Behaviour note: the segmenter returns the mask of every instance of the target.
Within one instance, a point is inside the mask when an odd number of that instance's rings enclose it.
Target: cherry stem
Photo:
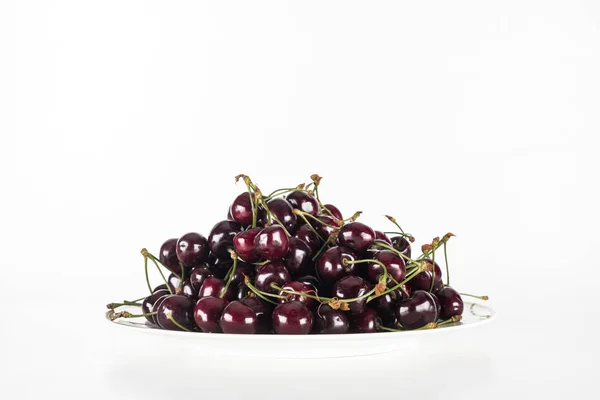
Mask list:
[[[403,330],[395,329],[386,327],[382,325],[378,324],[377,327],[379,330],[391,332],[403,332]]]
[[[109,318],[112,322],[113,321],[119,318],[136,318],[149,316],[158,314],[157,313],[157,312],[146,313],[142,314],[132,314],[126,311],[118,312],[111,311],[109,314]]]
[[[227,273],[228,277],[226,284],[222,290],[219,296],[219,298],[223,298],[223,297],[227,291],[230,285],[236,270],[238,260],[237,255],[234,254],[236,253],[232,253],[233,263],[232,267],[229,269],[228,274]]]
[[[462,320],[462,316],[460,315],[455,315],[448,319],[440,322],[439,321],[438,326],[441,326],[449,324],[458,322]]]
[[[446,286],[449,286],[449,269],[447,253],[447,248],[446,243],[445,241],[443,246],[445,262],[446,270]]]
[[[160,267],[157,262],[157,260],[152,254],[148,253],[147,252],[148,257],[152,260],[160,274],[166,286],[170,293],[171,294],[173,294],[173,292],[169,284]]]
[[[402,233],[403,234],[405,234],[404,230],[401,227],[397,222],[395,218],[391,216],[387,215],[386,214],[386,218],[392,222]]]
[[[408,233],[392,231],[386,231],[383,233],[388,234],[394,234],[399,235],[405,237],[409,239],[412,238],[414,239],[414,236]]]
[[[144,269],[146,282],[149,290],[152,295],[153,291],[153,290],[149,280],[148,269],[148,257],[144,255]]]
[[[415,329],[418,330],[422,330],[435,329],[440,325],[436,322],[430,322],[422,327]]]
[[[432,277],[429,291],[430,293],[433,292],[433,289],[435,281],[436,274],[435,261],[435,250],[433,250],[432,253]]]
[[[273,301],[266,297],[267,296],[279,298],[286,298],[283,296],[281,296],[261,291],[253,285],[250,282],[249,278],[246,276],[244,281],[246,285],[249,289],[251,291],[257,296],[263,300],[272,304],[278,305],[278,303],[274,301]]]
[[[351,261],[347,259],[343,259],[342,264],[345,266],[353,264],[366,263],[375,263],[379,265],[383,268],[383,274],[380,279],[380,281],[387,282],[388,274],[387,268],[385,264],[378,260],[372,259],[363,259],[359,260]],[[397,283],[396,281],[394,280]]]
[[[316,235],[318,239],[322,239],[320,235],[318,233],[309,222],[307,218],[305,216],[302,211],[295,209],[294,208],[294,213],[295,213],[302,218],[311,231]]]
[[[114,309],[123,306],[135,306],[140,307],[143,305],[139,303],[139,301],[145,299],[143,298],[139,299],[138,299],[131,301],[123,300],[123,302],[121,303],[111,303],[107,304],[107,308],[110,309]]]
[[[298,209],[294,209],[293,214],[306,216],[312,219],[321,224],[331,228],[338,229],[341,227],[339,226],[330,225],[309,213],[302,211]]]
[[[167,313],[167,318],[175,325],[179,328],[185,331],[190,332],[192,332],[191,331],[180,324],[176,321],[175,320],[172,316],[173,315],[169,313],[168,315]]]
[[[253,264],[253,265],[258,266],[263,266],[272,261],[268,260],[265,260],[265,261],[254,263]]]
[[[303,189],[299,187],[294,187],[296,188],[286,188],[278,189],[274,191],[265,198],[266,201],[270,200],[274,197],[288,193],[294,191],[308,192],[308,190],[307,189]]]
[[[254,195],[253,191],[251,187],[251,182],[249,178],[248,179],[244,179],[244,183],[246,184],[250,200],[252,211],[252,228],[255,228],[257,223],[257,210],[258,204],[255,203],[254,199]]]
[[[418,260],[415,260],[407,256],[393,247],[394,246],[390,246],[387,242],[378,239],[373,242],[373,245],[370,247],[377,245],[393,252],[400,256],[406,260],[412,263],[418,263]]]
[[[317,295],[313,295],[303,292],[299,292],[291,290],[280,288],[277,284],[273,282],[270,286],[275,289],[279,291],[284,293],[298,295],[313,299],[314,299],[321,302],[323,300],[330,300],[329,298],[321,297]],[[279,296],[279,298],[288,298],[285,296]]]
[[[422,272],[426,270],[426,265],[425,263],[421,263],[421,265],[413,270],[404,280],[391,288],[390,288],[376,296],[367,299],[367,303],[380,296],[382,296],[391,292],[401,287],[411,280],[417,275]]]
[[[461,296],[465,296],[475,298],[486,301],[490,299],[489,298],[487,295],[480,296],[464,293],[460,293]]]

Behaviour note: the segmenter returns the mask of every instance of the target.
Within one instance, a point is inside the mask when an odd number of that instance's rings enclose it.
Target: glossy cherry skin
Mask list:
[[[375,240],[381,241],[385,242],[391,246],[392,246],[392,241],[384,232],[375,230]],[[382,250],[385,248],[384,247],[376,245],[372,246],[372,249],[378,250]]]
[[[352,332],[359,333],[374,333],[379,331],[379,327],[382,323],[381,318],[374,309],[370,308],[365,308],[362,313],[352,316],[351,321],[351,328]]]
[[[242,230],[242,225],[236,222],[226,220],[216,223],[212,229],[208,238],[208,243],[211,251],[217,258],[225,260],[232,258],[228,250],[234,249],[233,242],[234,237]]]
[[[429,292],[421,290],[416,290],[409,299],[400,301],[396,307],[395,314],[398,322],[402,327],[402,329],[408,330],[417,329],[437,320],[438,314],[435,301]]]
[[[293,191],[286,196],[286,200],[291,204],[293,208],[301,210],[314,216],[317,216],[319,212],[319,207],[318,202],[316,198],[303,191]]]
[[[310,309],[316,306],[317,301],[311,298],[297,294],[292,294],[284,292],[284,290],[293,291],[301,293],[305,293],[314,296],[316,295],[315,289],[310,285],[297,281],[286,282],[282,287],[282,289],[278,294],[282,296],[286,296],[286,299],[278,299],[278,302],[281,303],[292,301],[299,301],[303,303]]]
[[[182,288],[182,285],[181,280],[178,275],[177,275],[173,273],[167,277],[168,284],[173,294],[175,294],[177,290]]]
[[[213,275],[209,268],[204,264],[194,268],[190,273],[189,281],[192,287],[197,294],[200,289],[206,278],[213,276]]]
[[[312,264],[312,260],[313,252],[307,243],[295,237],[291,237],[289,240],[289,249],[287,254],[284,259],[285,266],[293,277],[304,275],[310,272],[310,268]]]
[[[161,328],[171,330],[183,330],[172,321],[172,320],[188,330],[196,330],[196,326],[193,317],[194,302],[187,297],[180,295],[170,295],[163,300],[157,310],[157,318],[158,324]]]
[[[360,253],[366,251],[373,243],[375,239],[375,233],[372,228],[360,222],[355,222],[348,223],[341,227],[338,237],[338,243],[343,246],[347,247]]]
[[[202,332],[213,333],[217,333],[222,332],[219,322],[224,309],[229,304],[227,300],[216,297],[210,296],[201,298],[195,305],[193,314],[195,323]]]
[[[253,309],[247,305],[239,301],[233,301],[224,308],[219,323],[223,333],[236,334],[254,334],[257,329],[257,316]]]
[[[279,291],[270,286],[273,283],[280,287],[291,280],[290,274],[282,262],[278,261],[274,261],[266,264],[259,268],[256,274],[254,282],[254,286],[261,291],[271,293],[276,293]]]
[[[255,250],[258,255],[268,260],[278,260],[283,258],[287,253],[289,249],[289,240],[283,228],[278,225],[272,225],[261,230],[255,238],[254,243]]]
[[[325,225],[315,221],[310,223],[312,223],[315,229],[315,230],[325,242],[332,234],[339,232],[340,229],[337,223],[332,217],[325,215],[321,215],[317,218],[321,221],[325,223]]]
[[[233,243],[234,249],[238,256],[245,261],[250,263],[257,262],[261,257],[256,253],[254,245],[255,238],[260,232],[263,229],[258,227],[243,231],[238,233],[234,238]]]
[[[253,216],[252,207],[250,199],[250,196],[248,192],[244,192],[237,196],[231,205],[228,214],[228,218],[244,226],[248,226],[252,224]]]
[[[207,296],[219,297],[223,288],[225,287],[226,283],[222,280],[215,277],[209,277],[205,279],[205,280],[200,289],[198,294],[198,298],[209,297]],[[223,298],[229,301],[233,300],[236,295],[234,286],[230,285],[224,295]]]
[[[291,235],[295,232],[297,225],[297,216],[293,212],[293,208],[291,204],[286,200],[282,198],[275,198],[267,202],[267,205],[269,209],[279,221],[288,231]]]
[[[361,278],[353,275],[349,275],[334,283],[332,290],[333,296],[342,300],[347,299],[351,299],[362,296],[370,290],[369,284]],[[362,313],[366,306],[367,297],[347,303],[352,314],[358,314]]]
[[[311,230],[310,226],[305,224],[298,227],[298,228],[294,237],[298,238],[307,244],[311,249],[315,253],[320,249],[321,245],[319,237],[316,233]]]
[[[142,312],[145,314],[154,312],[154,306],[156,302],[160,297],[165,296],[171,293],[166,289],[160,289],[154,291],[151,295],[147,296],[142,302]],[[150,323],[155,324],[152,314],[145,317]]]
[[[401,236],[396,236],[391,238],[392,246],[397,250],[409,258],[411,258],[411,243],[405,238]]]
[[[356,264],[352,264],[344,265],[344,260],[353,261],[357,260],[355,253],[348,248],[340,246],[335,246],[328,249],[320,255],[317,261],[316,268],[317,273],[320,279],[324,284],[328,285],[332,284],[342,278],[342,277],[356,273],[357,269]]]
[[[410,280],[408,284],[413,291],[420,290],[430,291],[431,285],[433,275],[432,271],[423,271]],[[438,287],[442,280],[442,272],[439,266],[436,261],[435,266],[435,272],[434,287],[437,283]],[[428,261],[431,268],[431,260],[425,258],[424,261]]]
[[[273,307],[268,303],[256,297],[247,297],[241,302],[252,308],[256,315],[257,319],[257,326],[256,333],[267,333],[271,332],[272,326],[272,313]]]
[[[314,324],[312,333],[323,334],[342,334],[347,333],[350,327],[349,321],[345,313],[340,310],[333,310],[328,304],[323,304],[316,310],[314,317]]]
[[[406,267],[404,259],[400,256],[393,252],[388,250],[380,250],[373,255],[373,259],[377,260],[385,265],[389,276],[399,282],[404,280],[406,273]],[[377,263],[372,262],[367,264],[367,276],[369,281],[374,284],[378,283],[380,277],[383,273],[383,267]]]
[[[324,207],[328,210],[329,210],[332,215],[339,220],[343,220],[343,218],[342,214],[339,209],[335,206],[331,204],[325,204]],[[330,215],[324,210],[321,212],[325,215]]]
[[[155,302],[153,306],[153,311],[157,311],[160,306],[165,299],[170,296],[171,296],[170,292],[168,293],[163,295],[158,298]],[[159,327],[157,316],[157,314],[155,314],[151,316],[153,324]]]
[[[461,296],[456,290],[449,286],[447,286],[436,292],[436,295],[440,302],[441,308],[440,318],[445,320],[457,315],[462,315],[464,308],[464,304],[463,300]]]
[[[209,250],[207,239],[199,233],[192,232],[184,235],[177,241],[176,253],[179,260],[183,265],[190,267],[198,266],[208,260]]]
[[[278,334],[309,334],[313,326],[314,319],[312,312],[302,303],[298,301],[291,301],[279,305],[273,310],[272,317],[272,323],[274,332]]]
[[[174,274],[169,274],[168,280],[169,286],[174,294],[181,294],[194,300],[198,298],[198,291],[191,284],[190,279],[184,279],[183,284],[180,278]]]
[[[174,238],[175,239],[169,239],[162,244],[159,253],[159,258],[162,264],[166,266],[166,268],[173,272],[180,274],[181,269],[177,255],[177,245],[178,239]]]

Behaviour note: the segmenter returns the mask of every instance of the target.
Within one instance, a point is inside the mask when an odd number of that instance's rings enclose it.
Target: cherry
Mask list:
[[[406,268],[404,259],[392,251],[388,250],[380,250],[373,255],[373,259],[383,263],[386,267],[388,275],[398,282],[404,280],[406,273]],[[383,272],[383,268],[379,263],[370,262],[367,266],[367,275],[370,282],[375,284],[378,283],[380,277]]]
[[[391,246],[393,246],[391,239],[384,233],[380,231],[375,230],[375,240],[383,241],[387,243]],[[370,248],[377,250],[381,250],[385,249],[383,247],[378,245],[375,245]]]
[[[371,308],[365,308],[362,313],[352,316],[351,321],[351,327],[353,332],[360,333],[374,333],[378,331],[381,324],[381,319],[375,310]]]
[[[315,276],[311,275],[306,275],[295,279],[297,280],[295,281],[301,282],[310,286],[316,291],[318,291],[320,286],[320,284],[318,280]]]
[[[243,282],[235,287],[234,294],[235,292],[234,299],[236,299],[241,301],[248,297],[250,290]]]
[[[289,240],[283,228],[278,225],[272,225],[261,230],[259,234],[255,237],[254,246],[257,254],[262,257],[268,260],[277,260],[283,258],[287,253],[289,249]]]
[[[163,295],[156,300],[153,306],[153,311],[157,311],[160,306],[162,303],[167,297],[171,296],[170,292]],[[157,314],[155,314],[151,316],[154,325],[159,326],[158,320],[157,318]]]
[[[340,228],[339,228],[337,223],[332,217],[325,215],[321,215],[317,218],[326,224],[322,224],[317,222],[314,223],[314,229],[324,241],[328,239],[332,234],[339,232]]]
[[[278,291],[271,286],[271,282],[280,287],[291,279],[290,274],[282,262],[276,261],[274,262],[270,262],[261,267],[257,272],[255,277],[254,286],[261,291],[271,293],[275,293]]]
[[[338,241],[340,245],[347,247],[358,252],[364,252],[372,245],[375,239],[375,233],[372,228],[360,222],[350,222],[341,227],[338,237]]]
[[[219,322],[223,311],[228,304],[229,304],[227,300],[216,297],[210,296],[201,298],[195,305],[193,313],[195,322],[202,332],[214,333],[218,333],[222,331]]]
[[[441,307],[440,319],[448,319],[454,316],[458,315],[462,315],[464,307],[464,303],[460,294],[456,290],[449,286],[446,286],[436,292],[436,295],[439,300]]]
[[[225,282],[219,278],[213,277],[206,278],[199,291],[198,296],[200,298],[211,296],[220,297],[221,291],[225,286]],[[224,295],[223,298],[229,301],[234,300],[236,293],[235,295],[234,287],[230,285]]]
[[[253,218],[253,214],[250,196],[248,192],[244,192],[237,196],[231,205],[228,214],[228,218],[244,226],[248,226],[252,224]]]
[[[312,329],[314,317],[310,310],[302,303],[298,301],[291,301],[279,305],[273,310],[272,317],[272,323],[274,332],[278,334],[308,334]]]
[[[437,320],[438,315],[435,302],[431,294],[423,290],[416,290],[409,299],[403,300],[397,304],[395,312],[396,317],[401,327],[406,330],[417,329]]]
[[[314,253],[318,251],[321,246],[318,235],[310,228],[310,226],[305,224],[300,226],[297,230],[294,236],[299,239],[306,243],[311,249]]]
[[[209,245],[212,252],[217,258],[225,260],[231,258],[229,250],[233,249],[233,238],[242,230],[242,226],[236,222],[225,220],[215,224],[210,233],[208,240]]]
[[[169,239],[162,244],[159,253],[159,258],[162,264],[166,266],[166,268],[173,272],[180,274],[181,273],[181,269],[177,255],[177,243],[178,239],[174,238],[175,239]]]
[[[388,326],[395,329],[395,307],[398,301],[402,299],[398,297],[398,293],[395,291],[379,296],[373,300],[374,308],[380,316],[385,326]]]
[[[292,277],[302,275],[310,272],[310,267],[312,263],[312,251],[308,244],[296,237],[291,237],[289,240],[289,250],[284,259],[285,264]]]
[[[244,275],[249,276],[252,281],[254,278],[256,269],[253,265],[239,261],[237,261],[236,269],[233,273],[231,280],[231,285],[238,285],[244,282]]]
[[[247,305],[239,301],[233,301],[226,306],[222,313],[219,324],[224,333],[235,334],[254,334],[257,329],[257,316],[253,309]]]
[[[198,291],[191,285],[191,281],[186,278],[181,284],[181,279],[173,273],[169,275],[168,280],[169,286],[173,293],[185,295],[185,296],[195,300],[198,296]],[[181,293],[176,293],[180,290],[181,288]]]
[[[341,221],[343,218],[342,214],[339,209],[335,206],[331,204],[325,204],[324,207],[328,210],[329,210],[332,215],[337,219]],[[323,211],[323,214],[329,214],[325,211]]]
[[[353,261],[357,260],[354,252],[348,248],[340,246],[334,246],[325,251],[317,260],[316,269],[318,275],[321,281],[326,284],[332,284],[343,277],[355,273],[357,269],[356,264],[350,264],[344,265],[344,260]]]
[[[201,264],[208,260],[209,250],[207,239],[199,233],[192,232],[184,235],[177,241],[176,251],[177,257],[182,264],[189,267],[193,267]]]
[[[286,200],[282,198],[275,198],[267,202],[267,205],[269,209],[279,221],[288,231],[291,235],[295,232],[297,223],[297,216],[293,212],[293,208],[291,204]]]
[[[181,280],[178,275],[174,274],[176,273],[172,273],[168,276],[167,281],[170,288],[173,293],[176,293],[177,290],[181,288],[182,285]]]
[[[286,200],[291,204],[293,208],[298,209],[305,212],[310,214],[316,217],[319,212],[319,207],[318,202],[316,198],[303,191],[297,191],[292,192],[287,195]]]
[[[187,296],[177,295],[168,295],[161,303],[157,310],[157,318],[158,324],[161,328],[171,330],[195,330],[196,326],[194,323],[193,314],[194,303]]]
[[[350,325],[347,317],[343,311],[332,309],[328,304],[322,304],[318,309],[314,321],[313,333],[324,334],[343,334],[348,332]]]
[[[220,259],[215,262],[211,269],[213,275],[218,278],[220,279],[224,279],[227,274],[232,266],[233,265],[233,261],[231,258],[226,260],[224,259]]]
[[[438,318],[441,312],[441,304],[438,298],[435,294],[430,292],[429,294],[430,294],[434,301],[436,308],[436,309],[438,316]]]
[[[409,258],[411,257],[411,244],[405,237],[401,236],[396,236],[391,238],[392,246],[397,250]]]
[[[194,268],[190,273],[189,281],[192,287],[197,294],[205,279],[214,275],[212,273],[206,264],[199,266]]]
[[[347,299],[353,299],[361,296],[368,292],[370,288],[367,282],[358,276],[351,275],[344,277],[338,281],[333,285],[332,292],[333,296],[342,300]],[[367,296],[359,300],[348,302],[349,309],[352,314],[358,314],[362,313],[366,306]]]
[[[245,261],[250,263],[258,261],[260,258],[258,254],[256,253],[254,245],[254,241],[256,237],[260,232],[262,228],[257,227],[238,233],[234,238],[233,243],[234,249],[238,256]]]
[[[431,288],[432,275],[432,271],[427,270],[420,273],[413,278],[408,283],[412,290],[424,290],[429,291]],[[442,272],[439,266],[436,261],[435,266],[435,274],[434,287],[437,283],[438,287],[442,280]],[[423,261],[427,261],[430,268],[432,264],[432,260],[428,259],[424,259]]]
[[[166,284],[161,284],[157,286],[153,289],[153,293],[159,290],[163,289],[168,290],[168,288]]]
[[[288,297],[285,299],[278,299],[279,303],[282,303],[292,301],[299,301],[303,303],[311,310],[316,304],[316,300],[308,297],[297,294],[292,294],[284,292],[283,290],[293,291],[303,293],[309,294],[315,297],[316,292],[312,285],[310,285],[297,281],[286,282],[281,288],[284,289],[277,294]]]
[[[270,304],[263,301],[256,297],[247,297],[241,302],[252,308],[256,315],[257,319],[257,326],[256,333],[268,333],[271,331],[272,323],[272,308]]]
[[[166,289],[160,289],[156,290],[152,294],[146,297],[142,302],[142,310],[144,314],[150,313],[154,312],[154,306],[156,302],[160,297],[169,295],[171,293]],[[152,317],[154,315],[148,315],[144,317],[151,323],[156,324]]]

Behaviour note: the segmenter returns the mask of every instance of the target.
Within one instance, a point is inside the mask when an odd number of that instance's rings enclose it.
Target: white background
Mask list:
[[[431,1],[427,2],[283,1],[162,2],[158,1],[4,1],[0,3],[0,185],[0,384],[9,398],[176,398],[401,398],[405,397],[489,399],[531,395],[558,398],[575,395],[593,399],[598,376],[598,264],[593,251],[598,244],[598,140],[600,124],[600,4],[596,1]],[[422,243],[449,230],[457,235],[450,243],[452,282],[458,289],[489,295],[500,317],[486,329],[462,331],[472,346],[407,357],[401,353],[341,360],[271,361],[202,358],[168,341],[151,341],[143,335],[129,334],[103,320],[104,303],[144,294],[141,247],[157,252],[162,241],[193,230],[207,234],[243,187],[233,182],[237,173],[248,173],[265,191],[306,181],[313,172],[324,176],[321,195],[347,213],[364,210],[363,220],[378,228],[389,228],[382,214],[394,214]]]

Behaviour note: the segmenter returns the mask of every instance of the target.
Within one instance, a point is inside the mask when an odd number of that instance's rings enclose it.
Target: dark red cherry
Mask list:
[[[254,246],[257,254],[262,257],[268,260],[278,260],[284,257],[287,253],[289,249],[289,240],[283,228],[278,225],[272,225],[261,230],[259,234],[255,237]]]
[[[267,333],[271,332],[272,326],[272,312],[273,308],[270,304],[256,297],[247,297],[241,302],[252,308],[256,315],[257,319],[257,328],[256,333]]]
[[[314,216],[317,216],[319,212],[319,207],[318,202],[316,198],[303,191],[293,191],[286,196],[286,200],[291,204],[293,208],[301,210]]]
[[[391,246],[392,246],[392,242],[390,238],[384,233],[380,231],[375,230],[375,240],[381,241],[385,242]],[[385,248],[379,245],[375,245],[370,248],[377,250],[382,250]]]
[[[229,209],[228,219],[230,219],[244,226],[248,226],[252,224],[253,216],[252,208],[251,203],[250,196],[248,192],[244,192],[237,196],[231,205]]]
[[[436,292],[436,295],[440,302],[441,308],[440,318],[445,320],[457,315],[462,315],[464,307],[464,303],[460,294],[456,290],[449,286],[447,286]]]
[[[294,236],[299,239],[306,243],[311,249],[315,253],[320,249],[321,245],[318,235],[310,228],[310,226],[305,224],[300,226],[297,230]]]
[[[288,231],[291,235],[295,232],[297,223],[297,216],[293,212],[293,208],[291,204],[286,200],[282,198],[275,198],[267,202],[267,205],[269,209],[279,221]]]
[[[182,289],[182,284],[181,280],[178,275],[172,273],[167,277],[168,284],[170,288],[174,295],[176,293],[178,289]]]
[[[346,247],[338,246],[334,246],[323,252],[317,261],[316,268],[317,273],[320,279],[324,284],[328,285],[332,284],[343,277],[349,275],[354,274],[357,270],[356,264],[352,264],[344,265],[344,260],[353,261],[357,260],[354,252]]]
[[[332,234],[339,232],[340,229],[336,221],[332,217],[325,215],[321,215],[317,218],[321,221],[325,223],[323,224],[315,221],[313,225],[315,229],[319,235],[324,241],[328,239]]]
[[[145,298],[142,302],[142,311],[144,314],[151,313],[155,311],[154,306],[156,302],[160,297],[169,295],[171,293],[166,289],[162,289],[156,290],[150,295]],[[145,317],[151,324],[155,324],[151,314]]]
[[[436,305],[434,300],[430,293],[422,290],[416,290],[409,299],[400,301],[396,306],[395,315],[402,329],[408,330],[417,329],[437,320],[438,316]]]
[[[169,286],[174,294],[181,294],[186,296],[194,300],[198,298],[198,292],[191,283],[189,278],[184,279],[183,284],[180,278],[173,273],[169,275],[168,280]]]
[[[333,310],[328,304],[323,304],[316,310],[314,317],[314,326],[312,332],[320,334],[343,334],[348,332],[350,326],[348,318],[342,310]]]
[[[157,311],[160,306],[165,299],[171,295],[171,293],[169,292],[159,297],[155,302],[153,306],[153,311]],[[157,317],[157,313],[151,316],[154,325],[159,326]]]
[[[359,333],[374,333],[379,331],[379,327],[382,323],[381,319],[375,310],[371,308],[365,308],[362,313],[355,315],[351,316],[351,328],[352,332]]]
[[[433,299],[436,306],[436,310],[438,314],[438,318],[441,312],[441,304],[438,298],[435,294],[430,292],[429,294],[430,294]]]
[[[244,282],[245,278],[244,274],[249,277],[253,282],[254,278],[256,269],[253,265],[238,261],[237,264],[236,269],[233,273],[231,280],[231,285],[238,285]]]
[[[431,284],[433,276],[433,272],[428,270],[420,273],[408,282],[408,286],[409,285],[413,291],[420,290],[424,290],[429,291],[431,288]],[[442,272],[439,266],[436,261],[435,266],[435,274],[434,285],[441,283],[442,277]],[[429,266],[432,270],[431,265],[432,260],[428,259],[424,259],[423,261],[427,261]]]
[[[220,259],[215,262],[215,264],[211,267],[212,275],[220,279],[224,279],[227,274],[231,268],[233,264],[233,260],[231,259],[226,260],[224,259]]]
[[[177,241],[176,253],[179,260],[183,265],[190,267],[198,266],[208,260],[209,250],[207,239],[199,233],[192,232],[184,235]],[[176,270],[172,272],[177,272]]]
[[[171,330],[196,330],[196,325],[194,324],[193,313],[194,303],[188,297],[180,295],[170,295],[163,300],[157,310],[157,318],[158,324],[161,328]]]
[[[273,283],[280,287],[290,280],[291,278],[289,273],[282,262],[278,261],[270,262],[259,268],[256,274],[254,284],[260,291],[271,293],[276,293],[279,291],[270,286]]]
[[[397,250],[409,258],[411,257],[411,243],[405,238],[401,236],[396,236],[391,238],[392,246]]]
[[[220,297],[221,291],[225,287],[226,283],[222,280],[215,277],[207,277],[199,290],[198,297],[201,298],[211,296],[216,297]],[[230,285],[224,295],[223,298],[229,301],[233,300],[235,298],[236,294],[233,286]]]
[[[228,304],[229,304],[227,300],[216,297],[210,296],[201,298],[195,305],[193,314],[195,323],[202,332],[213,333],[218,333],[222,331],[219,322],[223,311]]]
[[[328,210],[329,210],[332,215],[339,220],[343,220],[343,218],[342,214],[339,209],[335,206],[331,204],[325,204],[324,207]],[[328,215],[329,214],[325,211],[321,212]]]
[[[205,279],[209,277],[214,276],[213,275],[209,268],[205,264],[194,268],[190,273],[189,281],[192,287],[197,294]]]
[[[182,285],[182,290],[180,294],[182,294],[187,297],[193,300],[193,301],[197,300],[198,296],[198,291],[194,289],[190,282],[189,278],[185,279]]]
[[[254,334],[257,329],[257,317],[253,309],[247,305],[239,301],[233,301],[224,308],[219,323],[223,333],[236,334]]]
[[[292,301],[299,301],[303,303],[311,310],[316,305],[316,300],[302,295],[296,294],[290,294],[283,291],[284,290],[293,291],[301,293],[305,293],[313,296],[317,295],[315,289],[310,285],[297,281],[286,282],[282,287],[283,290],[277,293],[282,296],[286,296],[286,299],[278,299],[279,303],[282,303]]]
[[[241,301],[248,297],[251,292],[247,286],[243,282],[235,287],[235,294],[234,299],[237,300]]]
[[[153,293],[159,290],[163,289],[168,290],[168,289],[166,284],[161,284],[157,286],[153,289]]]
[[[335,282],[332,288],[332,295],[342,300],[351,299],[362,296],[370,290],[369,284],[361,278],[353,275],[349,275],[340,279],[339,281]],[[367,296],[359,300],[348,302],[349,309],[352,314],[358,314],[362,313],[366,306]]]
[[[279,305],[273,310],[272,317],[272,323],[274,332],[278,334],[309,334],[313,325],[313,315],[309,309],[302,303],[298,301],[291,301]]]
[[[261,257],[255,252],[254,241],[255,239],[262,229],[257,227],[238,233],[234,238],[233,243],[234,249],[238,256],[245,261],[252,263],[258,261]]]
[[[181,273],[181,269],[177,255],[177,243],[178,239],[169,239],[162,244],[159,253],[159,258],[162,264],[166,266],[170,271],[179,274]]]
[[[289,249],[287,254],[284,259],[285,265],[292,277],[303,275],[309,273],[312,262],[312,257],[313,253],[309,246],[303,241],[295,237],[291,237],[289,240]]]
[[[406,268],[404,259],[392,251],[388,250],[380,250],[373,255],[373,259],[378,261],[385,265],[389,276],[399,282],[405,279],[406,272]],[[383,269],[381,265],[377,263],[371,262],[367,264],[367,275],[370,282],[375,284],[379,282],[379,278],[383,273]]]
[[[229,251],[233,249],[233,238],[242,230],[242,226],[237,222],[225,220],[215,224],[210,233],[208,240],[211,252],[217,256],[220,259],[226,260],[231,258]]]
[[[360,222],[350,222],[341,227],[338,236],[338,241],[340,245],[347,247],[360,253],[366,251],[373,243],[375,239],[375,233],[372,228]]]
[[[301,282],[310,286],[316,291],[318,291],[320,287],[320,283],[316,277],[312,275],[306,275],[301,277],[295,278],[295,280]]]
[[[397,303],[402,299],[398,297],[397,291],[393,291],[393,292],[377,297],[371,302],[370,301],[369,305],[373,304],[373,307],[381,318],[385,326],[389,326],[393,328],[395,317],[395,307]]]

